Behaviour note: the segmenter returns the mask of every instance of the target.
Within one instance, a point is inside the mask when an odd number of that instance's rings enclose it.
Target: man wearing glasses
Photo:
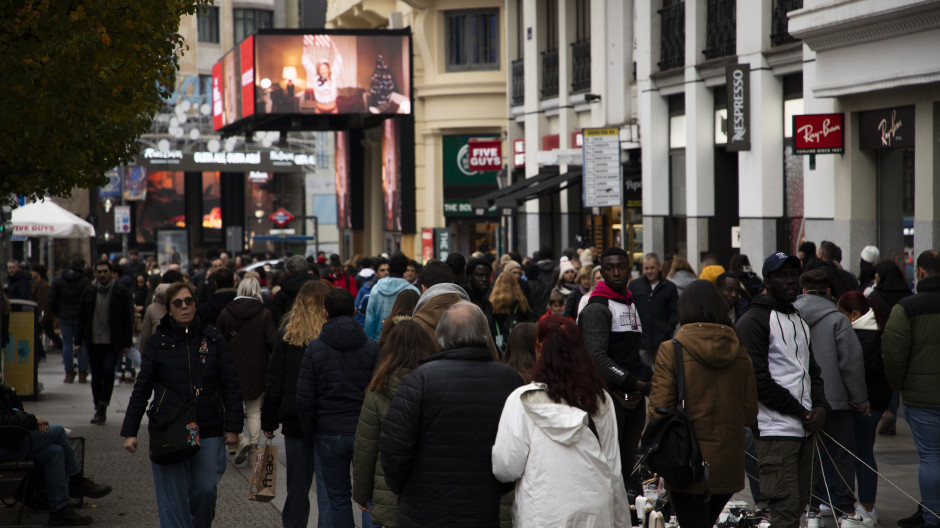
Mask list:
[[[82,292],[76,333],[75,354],[80,353],[82,342],[86,345],[88,351],[95,414],[91,421],[92,424],[105,424],[106,414],[113,390],[115,369],[120,353],[125,355],[129,352],[132,342],[133,320],[133,299],[131,291],[113,281],[111,263],[107,261],[100,261],[95,264],[95,281]]]

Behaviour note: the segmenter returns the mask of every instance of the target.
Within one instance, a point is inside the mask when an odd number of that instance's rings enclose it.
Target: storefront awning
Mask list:
[[[527,201],[547,193],[556,192],[564,188],[573,180],[580,180],[582,175],[581,171],[572,171],[564,174],[551,173],[547,173],[548,177],[510,193],[504,195],[495,199],[495,204],[498,208],[511,207],[516,207]],[[532,178],[526,181],[530,182],[535,179]]]
[[[507,196],[531,187],[554,177],[558,176],[558,172],[544,172],[535,176],[518,181],[506,187],[492,191],[470,200],[471,206],[475,209],[487,209],[495,203],[497,199]]]

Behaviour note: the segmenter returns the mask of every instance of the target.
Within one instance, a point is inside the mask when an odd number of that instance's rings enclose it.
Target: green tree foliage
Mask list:
[[[186,47],[178,31],[181,15],[192,14],[212,0],[0,0],[0,94],[0,197],[7,199],[13,194],[32,197],[69,195],[73,188],[104,184],[103,171],[132,160],[137,151],[136,139],[150,129],[152,117],[173,90],[179,55]]]

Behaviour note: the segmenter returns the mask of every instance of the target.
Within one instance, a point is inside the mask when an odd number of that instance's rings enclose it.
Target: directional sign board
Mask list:
[[[283,227],[287,225],[296,218],[295,216],[285,209],[281,208],[272,213],[268,218],[274,224],[280,227]]]
[[[582,130],[583,141],[582,151],[583,159],[583,206],[588,207],[595,207],[618,206],[622,204],[622,189],[620,155],[619,132],[618,128],[596,128]]]

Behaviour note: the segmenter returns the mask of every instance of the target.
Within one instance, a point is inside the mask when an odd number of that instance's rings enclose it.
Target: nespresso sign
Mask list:
[[[219,152],[200,151],[185,153],[176,149],[165,151],[146,147],[138,157],[136,164],[146,166],[150,170],[187,171],[244,171],[285,172],[296,171],[303,167],[316,167],[316,155],[276,150],[267,151]]]
[[[750,121],[749,102],[749,64],[733,64],[726,67],[726,78],[728,109],[727,151],[750,151],[750,142],[749,125]]]
[[[915,136],[914,131],[914,124],[915,110],[914,106],[899,107],[863,112],[859,113],[859,132],[860,148],[865,149],[889,149],[914,147]]]
[[[793,115],[793,130],[795,146],[794,154],[840,154],[844,152],[844,114],[832,114]]]

